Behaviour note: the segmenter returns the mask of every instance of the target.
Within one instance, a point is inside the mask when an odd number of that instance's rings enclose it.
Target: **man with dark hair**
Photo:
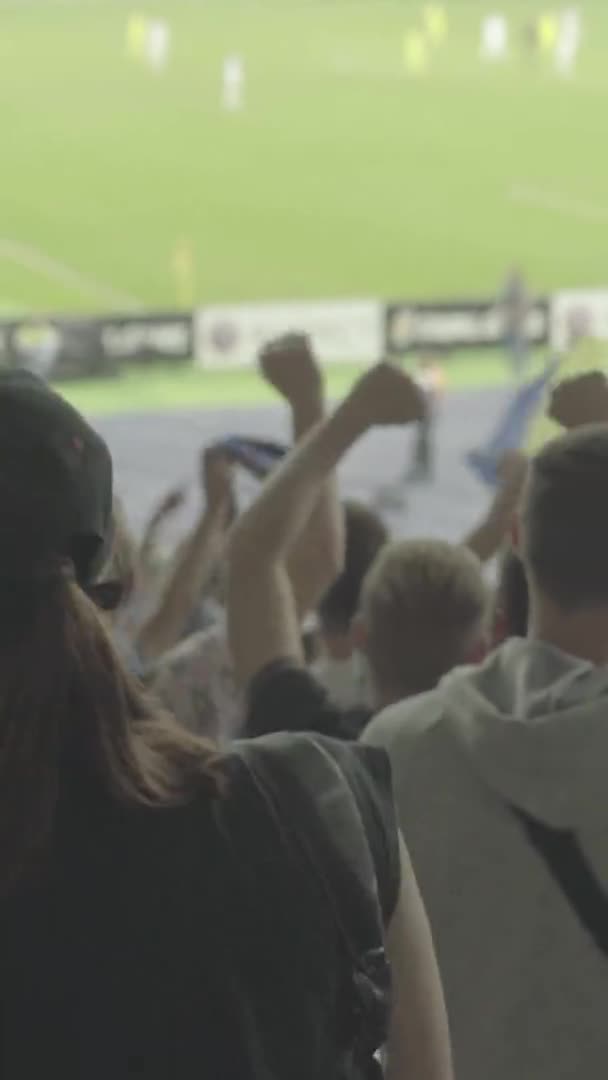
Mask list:
[[[536,458],[529,472],[525,501],[522,510],[522,551],[530,574],[543,599],[540,606],[545,621],[547,608],[554,614],[568,618],[574,613],[590,609],[596,611],[608,604],[608,517],[602,489],[608,472],[608,429],[603,425],[583,427],[549,443]]]
[[[472,1080],[576,1080],[599,1080],[606,1075],[608,1032],[604,1013],[608,992],[608,630],[608,390],[603,376],[586,377],[556,391],[550,412],[565,424],[605,418],[605,425],[582,427],[548,444],[530,465],[519,521],[518,542],[530,590],[529,637],[505,642],[481,667],[454,671],[432,692],[386,710],[366,731],[366,741],[387,748],[392,760],[399,813],[432,926],[448,1004],[455,1055],[455,1072]]]
[[[354,500],[347,500],[343,503],[345,532],[345,554],[343,570],[323,596],[318,611],[324,635],[328,640],[335,636],[347,634],[351,628],[352,621],[358,610],[360,594],[363,581],[376,556],[389,538],[388,528],[373,510]]]
[[[372,706],[372,696],[368,666],[358,646],[355,618],[358,612],[363,582],[377,555],[388,541],[389,535],[386,526],[373,510],[353,500],[348,500],[343,503],[345,534],[345,554],[343,570],[323,596],[317,612],[320,632],[321,654],[314,666],[314,673],[334,703],[345,708]]]
[[[529,591],[524,567],[520,556],[511,546],[507,546],[501,556],[498,575],[492,633],[493,645],[501,644],[505,639],[512,637],[527,637],[529,613]]]

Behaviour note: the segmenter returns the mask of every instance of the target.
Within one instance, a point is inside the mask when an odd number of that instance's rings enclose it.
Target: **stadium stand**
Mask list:
[[[608,383],[597,371],[561,381],[550,396],[550,419],[568,430],[530,460],[509,449],[482,519],[458,543],[429,538],[394,540],[374,509],[341,500],[336,470],[346,451],[371,428],[418,424],[428,408],[424,389],[401,368],[384,362],[366,370],[343,400],[328,410],[322,369],[304,335],[288,335],[262,349],[258,370],[289,408],[294,446],[261,459],[232,438],[214,442],[198,459],[200,501],[196,525],[167,550],[159,537],[184,498],[174,489],[159,502],[139,542],[129,526],[129,508],[115,497],[108,445],[79,414],[32,372],[0,373],[0,484],[2,490],[0,644],[0,903],[2,907],[2,1069],[7,1078],[32,1077],[49,1068],[68,1078],[199,1076],[359,1078],[386,1075],[421,1079],[603,1076],[607,1047],[603,1014],[607,952],[603,705],[608,629],[603,492],[608,476]],[[255,476],[253,495],[242,509],[235,474],[246,463]],[[485,575],[484,562],[501,557],[497,586]]]

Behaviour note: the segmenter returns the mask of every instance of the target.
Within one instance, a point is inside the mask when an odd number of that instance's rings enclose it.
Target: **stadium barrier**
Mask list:
[[[550,343],[553,349],[558,352],[565,351],[573,337],[579,338],[583,337],[592,338],[602,341],[608,341],[608,289],[579,289],[577,290],[566,290],[556,293],[552,299],[551,310]]]
[[[118,375],[124,365],[136,363],[145,364],[157,361],[188,362],[193,354],[193,313],[173,312],[137,313],[96,317],[29,317],[0,324],[0,368],[24,368],[53,381]]]
[[[267,342],[283,334],[296,330],[309,336],[322,363],[371,363],[383,353],[385,327],[384,306],[380,301],[372,299],[353,299],[349,300],[241,304],[204,307],[195,315],[195,363],[204,369],[242,367],[253,363],[261,347]]]
[[[285,332],[296,330],[309,334],[322,363],[372,364],[382,355],[397,357],[419,348],[466,349],[499,347],[505,339],[504,313],[499,299],[489,299],[424,302],[393,301],[388,303],[374,299],[261,303],[209,306],[190,312],[137,312],[96,317],[32,316],[0,322],[0,367],[29,369],[53,381],[118,375],[124,367],[132,364],[191,363],[207,371],[252,367],[261,344]],[[564,290],[535,300],[528,313],[525,330],[530,344],[563,351],[575,337],[588,336],[608,341],[608,289]]]
[[[428,348],[447,349],[462,348],[473,349],[499,346],[505,339],[504,316],[502,306],[494,298],[489,300],[408,303],[400,301],[389,304],[386,309],[385,350],[389,356],[400,356],[413,349]],[[544,345],[549,337],[550,301],[546,298],[539,298],[531,305],[526,317],[525,334],[530,345]]]

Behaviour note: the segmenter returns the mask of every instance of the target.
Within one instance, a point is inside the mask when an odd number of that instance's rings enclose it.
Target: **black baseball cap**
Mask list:
[[[48,560],[73,563],[77,581],[84,587],[94,582],[110,552],[113,530],[112,502],[113,474],[111,455],[104,441],[74,408],[37,376],[24,371],[0,372],[0,576],[27,577]]]

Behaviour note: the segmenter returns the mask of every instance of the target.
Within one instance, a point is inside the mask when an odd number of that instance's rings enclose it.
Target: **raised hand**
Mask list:
[[[528,465],[528,458],[523,452],[513,450],[505,453],[501,460],[498,470],[498,486],[493,506],[493,513],[502,516],[506,519],[511,519],[518,505],[527,475]]]
[[[419,421],[425,417],[427,405],[424,393],[413,379],[400,368],[388,362],[382,362],[369,370],[355,385],[350,396],[351,402],[367,425],[401,425]]]
[[[206,504],[209,510],[226,509],[232,506],[234,498],[233,483],[233,464],[223,450],[214,448],[204,450],[201,456],[201,466],[200,473],[201,485],[205,494]]]
[[[320,392],[322,385],[322,375],[308,338],[304,335],[292,333],[279,338],[271,342],[262,349],[259,358],[259,366],[264,379],[291,404],[305,396],[309,397]]]
[[[557,385],[551,396],[548,413],[550,417],[566,428],[570,429],[590,424],[608,422],[608,381],[601,371],[591,371],[564,380]]]

